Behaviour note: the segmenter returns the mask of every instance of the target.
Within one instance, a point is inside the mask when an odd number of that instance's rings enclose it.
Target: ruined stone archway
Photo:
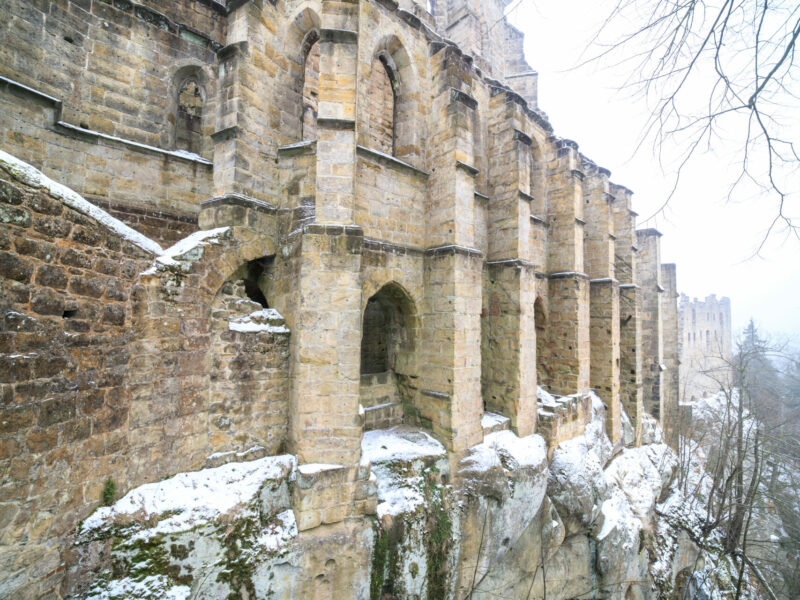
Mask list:
[[[386,284],[368,299],[363,311],[361,353],[361,403],[366,413],[366,428],[371,429],[385,427],[403,422],[405,410],[413,410],[417,385],[417,355],[419,331],[419,318],[414,301],[405,289],[395,281]]]
[[[197,235],[195,244],[184,254],[173,257],[175,264],[157,266],[142,274],[133,293],[133,327],[138,335],[130,354],[136,357],[126,377],[126,388],[131,397],[129,436],[132,453],[159,457],[158,461],[143,460],[132,463],[128,476],[130,481],[147,481],[180,471],[205,467],[212,456],[228,452],[240,452],[258,446],[265,452],[274,453],[281,445],[280,436],[268,435],[251,427],[247,415],[261,412],[260,408],[239,397],[241,432],[235,431],[235,422],[227,423],[222,418],[213,428],[209,423],[226,412],[214,404],[220,396],[211,390],[218,373],[213,368],[215,354],[214,321],[225,321],[219,332],[220,345],[238,345],[250,352],[252,340],[234,339],[237,334],[228,328],[228,316],[224,305],[225,285],[252,262],[275,254],[274,243],[271,238],[242,227],[227,227]],[[263,340],[263,366],[274,371],[261,378],[275,388],[283,387],[268,399],[261,391],[253,390],[251,397],[271,403],[273,398],[288,398],[288,339],[280,343],[286,348],[275,354],[267,348],[273,341]],[[249,305],[238,307],[252,312],[264,306],[249,299],[242,283],[243,298]],[[242,371],[232,377],[246,381],[250,374]],[[285,421],[286,408],[277,411]],[[231,357],[239,351],[231,347]],[[262,442],[253,443],[257,436]]]

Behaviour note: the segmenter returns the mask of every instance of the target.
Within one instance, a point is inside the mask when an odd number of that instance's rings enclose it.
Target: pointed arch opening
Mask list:
[[[317,138],[317,122],[319,95],[320,53],[319,32],[315,28],[307,34],[303,44],[304,61],[302,99],[301,132],[301,140],[312,140]]]
[[[368,141],[370,147],[383,153],[395,155],[396,88],[397,81],[391,58],[385,51],[381,51],[373,59],[370,73],[368,99],[369,107]]]
[[[287,60],[286,71],[281,73],[279,81],[284,91],[284,96],[278,106],[280,112],[281,143],[285,144],[317,139],[317,123],[320,63],[321,58],[320,35],[320,17],[312,8],[306,7],[299,11],[289,23],[283,43],[283,53]]]
[[[419,90],[417,76],[405,47],[396,35],[390,35],[380,41],[369,63],[369,72],[363,73],[369,85],[361,86],[360,98],[358,144],[388,154],[421,168],[420,123]]]
[[[417,374],[417,357],[419,318],[414,302],[404,288],[394,281],[385,285],[367,301],[363,314],[361,353],[361,403],[365,410],[365,425],[367,429],[382,428],[402,423],[406,407],[413,405]]]

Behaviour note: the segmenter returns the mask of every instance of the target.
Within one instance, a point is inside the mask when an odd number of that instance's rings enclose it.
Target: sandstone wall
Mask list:
[[[662,299],[663,356],[666,369],[663,376],[663,398],[664,414],[661,421],[666,441],[673,449],[677,449],[680,418],[678,405],[680,392],[679,340],[677,276],[675,264],[661,264],[661,273],[664,292]]]
[[[3,170],[0,216],[2,220],[2,341],[0,458],[2,462],[0,556],[5,574],[3,588],[33,599],[58,588],[66,572],[61,565],[76,525],[100,501],[107,479],[115,481],[118,492],[190,468],[278,452],[286,445],[288,388],[288,331],[279,324],[263,333],[229,330],[230,322],[260,307],[225,287],[219,296],[221,265],[203,263],[201,251],[179,269],[150,275],[144,287],[138,283],[154,257],[100,222],[64,204],[59,196],[19,183],[13,170]],[[247,249],[244,234],[217,250],[235,264],[238,247],[242,263],[272,251],[259,242]],[[211,288],[186,286],[189,281],[198,282],[209,268]]]
[[[654,229],[636,230],[639,258],[637,262],[636,283],[640,286],[642,297],[641,311],[642,327],[642,354],[643,396],[644,408],[652,417],[661,420],[664,410],[663,404],[664,392],[663,384],[664,370],[663,341],[662,298],[664,290],[661,280],[660,245],[661,233]]]
[[[179,148],[179,85],[189,77],[201,84],[203,104],[200,130],[203,147],[194,150],[211,159],[216,99],[214,79],[216,52],[225,40],[226,18],[204,3],[173,3],[166,9],[157,3],[52,0],[33,3],[17,0],[4,4],[5,15],[0,33],[3,56],[0,65],[0,125],[5,132],[2,146],[80,193],[104,204],[122,219],[162,241],[173,241],[196,229],[198,202],[211,194],[211,164],[199,156],[182,156],[169,153]]]
[[[99,501],[106,478],[112,477],[123,486],[127,463],[130,398],[123,388],[130,366],[135,335],[130,301],[137,275],[149,264],[150,255],[42,190],[32,189],[15,182],[6,170],[0,170],[0,244],[3,248],[0,257],[2,333],[0,338],[2,394],[0,445],[1,482],[0,487],[0,555],[9,591],[24,585],[28,597],[37,597],[58,586],[62,576],[60,551],[74,526]]]

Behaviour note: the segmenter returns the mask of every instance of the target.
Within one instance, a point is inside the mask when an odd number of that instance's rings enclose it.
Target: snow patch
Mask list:
[[[102,583],[88,591],[85,600],[114,600],[120,598],[134,598],[142,600],[188,600],[192,589],[187,585],[170,586],[166,576],[160,574],[145,577],[139,580],[131,578],[125,578]]]
[[[42,188],[68,206],[92,218],[127,241],[152,254],[160,254],[164,251],[159,244],[123,223],[98,207],[90,203],[75,191],[49,178],[29,164],[5,152],[0,149],[0,167],[7,171],[12,177],[29,186],[36,188]]]
[[[503,430],[485,436],[484,442],[470,448],[469,454],[460,461],[464,468],[481,471],[486,471],[496,466],[525,467],[537,467],[546,463],[547,457],[545,440],[537,434],[520,438],[511,431]]]
[[[192,260],[198,258],[201,252],[201,248],[213,244],[218,243],[217,239],[231,228],[226,226],[209,230],[203,230],[195,232],[184,238],[172,246],[165,250],[159,251],[159,255],[150,269],[142,273],[142,275],[148,275],[155,274],[160,266],[175,266],[180,264],[179,260]]]
[[[423,457],[444,455],[446,451],[443,445],[428,434],[422,431],[401,426],[397,426],[386,430],[377,430],[365,432],[362,441],[362,453],[372,464],[397,460],[412,460]]]
[[[340,469],[344,468],[343,465],[337,464],[310,463],[308,464],[300,465],[297,469],[300,474],[305,475],[312,475],[327,471]]]
[[[252,500],[265,480],[283,477],[295,467],[296,457],[289,455],[281,455],[248,462],[231,463],[218,467],[193,472],[181,473],[163,481],[143,485],[130,491],[112,506],[99,508],[82,523],[81,532],[85,534],[102,528],[121,518],[146,517],[168,514],[152,528],[140,532],[133,537],[145,538],[155,534],[184,531],[210,521],[240,505]]]
[[[264,529],[257,542],[266,552],[274,552],[283,547],[292,539],[298,536],[298,531],[294,513],[292,510],[287,510],[276,515],[272,521]]]
[[[421,475],[413,473],[422,473],[424,467],[420,460],[424,458],[446,456],[446,450],[440,443],[423,431],[402,426],[398,426],[387,430],[377,430],[366,432],[362,440],[362,462],[372,462],[372,471],[377,480],[379,504],[377,508],[378,518],[388,515],[394,516],[414,512],[425,500],[422,490],[423,479]],[[393,463],[397,462],[416,463],[409,468],[393,469]]]
[[[281,333],[289,333],[289,329],[283,325],[283,318],[277,310],[273,309],[262,309],[253,312],[245,316],[233,318],[229,320],[229,330],[238,332],[249,333],[258,332]],[[282,324],[275,324],[276,320]]]
[[[483,429],[489,429],[496,426],[500,426],[510,422],[510,419],[501,415],[494,413],[485,411],[481,419],[481,425]]]

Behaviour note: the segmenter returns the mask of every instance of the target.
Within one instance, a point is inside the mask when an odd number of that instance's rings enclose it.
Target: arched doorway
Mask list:
[[[415,397],[417,373],[416,356],[418,329],[418,316],[413,300],[399,284],[392,282],[385,285],[367,301],[363,316],[361,351],[361,403],[366,412],[366,429],[383,428],[402,423],[406,408],[411,408]]]

